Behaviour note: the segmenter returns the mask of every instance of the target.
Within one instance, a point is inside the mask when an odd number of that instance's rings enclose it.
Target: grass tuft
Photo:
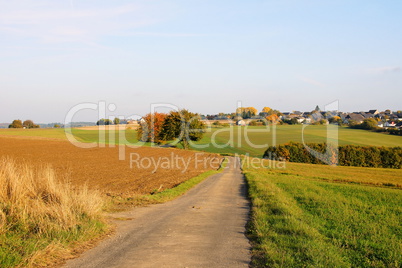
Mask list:
[[[45,265],[64,254],[73,243],[86,241],[106,231],[106,226],[101,219],[101,213],[104,202],[99,194],[84,187],[75,190],[69,183],[62,183],[50,166],[33,167],[25,163],[18,163],[8,158],[1,158],[0,164],[0,267]]]

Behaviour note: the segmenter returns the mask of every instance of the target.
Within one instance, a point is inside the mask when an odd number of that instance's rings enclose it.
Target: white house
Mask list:
[[[238,120],[236,123],[236,125],[241,126],[246,126],[246,124],[244,120]]]
[[[384,123],[384,127],[395,127],[396,125],[396,123],[392,121],[388,121]]]

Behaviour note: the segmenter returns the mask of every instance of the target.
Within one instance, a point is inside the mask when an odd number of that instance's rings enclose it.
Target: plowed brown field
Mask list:
[[[66,175],[73,185],[81,185],[86,183],[91,189],[97,189],[106,194],[126,196],[137,194],[147,194],[156,189],[162,190],[179,184],[208,170],[218,168],[222,157],[215,154],[204,153],[167,148],[155,148],[145,147],[131,148],[125,147],[125,160],[119,160],[119,147],[93,148],[89,149],[79,148],[68,142],[64,141],[7,137],[2,136],[0,140],[0,157],[7,156],[17,160],[23,160],[35,165],[42,164],[50,164],[55,170],[57,174]],[[133,159],[130,163],[130,153]]]

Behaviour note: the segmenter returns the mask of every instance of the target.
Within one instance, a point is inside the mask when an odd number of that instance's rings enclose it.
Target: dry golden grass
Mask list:
[[[26,164],[18,164],[8,158],[2,158],[0,162],[0,201],[3,207],[1,209],[2,213],[15,220],[26,223],[31,222],[35,222],[36,230],[41,233],[61,229],[67,229],[77,224],[82,216],[96,217],[100,213],[103,203],[102,199],[97,193],[88,191],[87,186],[74,190],[66,183],[62,184],[56,180],[54,172],[50,166],[44,166],[37,168],[33,168]]]
[[[35,264],[35,259],[43,261],[44,252],[48,252],[52,247],[64,251],[73,242],[99,234],[104,227],[100,219],[102,208],[105,202],[97,192],[89,191],[87,187],[82,187],[74,189],[66,182],[62,183],[60,179],[56,178],[54,171],[50,166],[42,166],[34,167],[24,163],[18,163],[9,158],[1,158],[0,163],[0,246],[0,267],[12,267],[18,265],[29,266]]]

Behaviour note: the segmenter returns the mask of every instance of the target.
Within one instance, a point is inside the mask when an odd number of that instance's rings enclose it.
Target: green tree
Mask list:
[[[23,125],[21,120],[13,120],[13,121],[9,126],[9,128],[23,128]]]
[[[361,126],[361,128],[368,130],[372,130],[376,128],[377,128],[377,126],[378,122],[373,118],[367,118],[369,119],[364,119],[360,126]]]
[[[105,119],[101,118],[103,119],[98,120],[96,124],[99,125],[112,125],[113,123],[113,121],[109,119]]]
[[[26,120],[23,122],[23,126],[26,128],[33,128],[34,124],[32,120]]]
[[[113,123],[116,125],[120,124],[120,119],[116,117],[115,119],[114,117]]]
[[[181,142],[185,149],[189,149],[189,141],[196,141],[200,140],[205,132],[205,127],[204,123],[200,120],[200,116],[197,114],[189,112],[188,110],[183,109],[178,111],[172,111],[168,114],[163,123],[162,128],[159,135],[160,140],[168,141],[176,139],[176,142]]]
[[[35,123],[31,120],[25,120],[22,125],[24,125],[22,126],[29,129],[32,128],[39,128],[39,125],[33,124]]]

